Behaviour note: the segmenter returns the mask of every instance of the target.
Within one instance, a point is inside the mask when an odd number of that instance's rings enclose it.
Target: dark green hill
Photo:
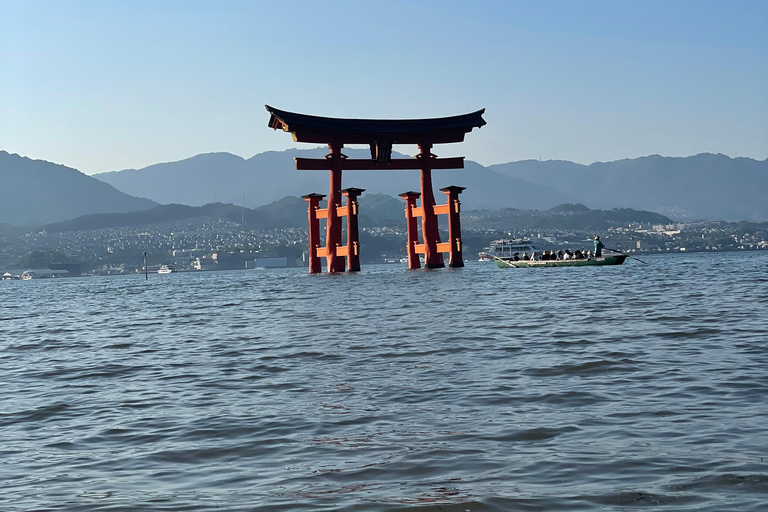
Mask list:
[[[161,205],[147,210],[117,214],[92,214],[65,221],[45,225],[47,232],[83,231],[106,228],[137,227],[179,221],[192,221],[196,219],[224,219],[238,223],[244,222],[245,228],[258,230],[275,228],[302,227],[306,222],[306,202],[300,198],[287,197],[270,205],[255,209],[246,209],[232,204],[212,203],[197,207],[177,204]]]
[[[307,229],[307,204],[304,199],[296,197],[286,197],[280,200],[255,209],[247,209],[232,204],[212,203],[197,207],[175,204],[158,206],[148,210],[116,214],[93,214],[66,221],[46,225],[45,230],[49,232],[84,231],[107,228],[139,227],[172,222],[209,222],[217,220],[226,220],[241,225],[246,229],[259,230],[292,228]],[[608,210],[592,210],[581,204],[563,204],[548,210],[521,210],[517,209],[487,210],[465,210],[462,215],[462,224],[468,228],[509,229],[586,229],[603,230],[611,226],[623,226],[629,223],[666,224],[673,222],[667,217],[656,213],[623,208]],[[404,203],[401,199],[381,194],[363,194],[360,199],[360,227],[383,226],[405,228]]]
[[[49,232],[84,231],[107,228],[138,227],[170,222],[223,219],[236,223],[244,223],[244,228],[257,230],[287,228],[306,228],[307,220],[307,203],[303,198],[289,196],[261,207],[250,209],[231,204],[212,203],[197,207],[177,204],[161,205],[147,210],[116,214],[93,214],[46,225],[45,230]],[[359,200],[361,207],[360,227],[377,226],[383,224],[390,225],[404,222],[404,203],[401,199],[381,194],[364,194]]]
[[[547,210],[530,210],[504,209],[497,211],[470,211],[462,213],[462,225],[471,228],[498,229],[519,229],[570,230],[588,230],[603,231],[610,227],[619,226],[626,226],[631,223],[640,224],[668,224],[673,222],[667,217],[657,213],[624,208],[617,208],[609,210],[590,209],[580,204],[564,204]]]

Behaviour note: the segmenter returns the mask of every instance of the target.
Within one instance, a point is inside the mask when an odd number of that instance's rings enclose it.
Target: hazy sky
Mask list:
[[[384,118],[442,117],[486,108],[486,126],[471,133],[462,145],[435,148],[439,156],[463,155],[485,165],[532,158],[559,159],[588,163],[654,154],[683,156],[709,151],[763,159],[768,158],[768,0],[520,1],[219,1],[0,1],[0,149],[71,166],[89,174],[183,159],[200,153],[223,151],[246,157],[268,150],[280,150],[295,146],[288,134],[268,129],[264,103],[286,110],[333,117]]]

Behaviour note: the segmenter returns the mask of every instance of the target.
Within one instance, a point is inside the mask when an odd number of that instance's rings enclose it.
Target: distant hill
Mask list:
[[[29,225],[39,225],[92,213],[117,212],[125,212],[150,208],[158,204],[150,200],[132,196],[118,190],[110,185],[71,168],[40,160],[35,160],[0,150],[0,186],[3,191],[3,198],[0,202],[0,223],[7,223],[20,226]]]
[[[668,224],[672,222],[670,218],[657,213],[626,208],[616,208],[609,210],[591,209],[581,204],[563,204],[547,210],[529,210],[507,209],[496,211],[470,211],[462,213],[462,225],[468,227],[480,227],[488,229],[528,229],[589,230],[601,232],[613,226],[625,226],[629,223],[654,224]]]
[[[655,155],[604,163],[594,163],[588,166],[562,161],[538,161],[532,160],[493,165],[488,168],[508,176],[527,180],[579,198],[579,201],[593,208],[629,207],[659,212],[678,219],[747,220],[768,221],[768,160],[759,161],[748,158],[733,158],[720,154],[705,154],[682,158]]]
[[[44,229],[49,232],[86,231],[105,228],[142,227],[171,222],[200,223],[218,220],[226,220],[239,224],[244,221],[243,228],[261,230],[280,228],[307,228],[307,204],[304,199],[296,197],[286,197],[278,201],[253,209],[246,209],[232,204],[212,203],[197,207],[174,204],[157,206],[148,210],[124,213],[94,214],[46,225]],[[476,227],[487,229],[588,229],[602,231],[612,226],[625,225],[630,222],[660,224],[670,223],[671,219],[656,213],[630,209],[592,210],[581,204],[562,204],[547,210],[531,210],[505,209],[493,211],[485,210],[465,210],[462,215],[462,225],[468,228]],[[401,199],[381,194],[363,194],[360,199],[360,227],[385,226],[405,227],[404,203]]]
[[[730,158],[724,155],[702,154],[684,158],[653,156],[587,165],[564,161],[519,161],[485,167],[467,160],[464,169],[435,171],[433,175],[437,201],[443,200],[437,189],[450,184],[468,187],[461,197],[465,209],[547,209],[562,203],[582,203],[594,209],[631,208],[658,212],[679,219],[768,220],[768,209],[764,198],[768,196],[768,160],[758,161],[747,158]],[[312,192],[327,193],[328,175],[324,171],[295,171],[294,156],[319,158],[328,152],[323,148],[260,153],[247,160],[227,153],[204,154],[177,162],[159,164],[138,170],[128,170],[94,175],[100,179],[127,193],[149,198],[159,203],[174,203],[201,205],[214,201],[242,204],[256,206],[270,203],[275,197],[298,196]],[[343,186],[365,188],[368,192],[396,196],[405,190],[419,190],[419,175],[418,171],[347,171],[343,177]],[[346,148],[344,152],[351,158],[370,158],[367,150]]]
[[[289,196],[271,203],[254,209],[249,209],[233,204],[212,203],[197,207],[177,204],[159,205],[147,210],[123,213],[93,214],[81,216],[74,219],[47,224],[43,228],[49,232],[84,231],[107,228],[140,227],[170,222],[225,219],[237,223],[244,222],[245,228],[258,230],[280,228],[307,228],[307,203],[303,198]],[[404,223],[404,203],[401,199],[381,194],[364,194],[359,200],[361,205],[360,226],[365,227],[384,225],[400,225]],[[18,233],[21,228],[14,228]]]
[[[252,207],[268,204],[277,197],[298,196],[314,192],[327,194],[329,185],[327,171],[296,171],[294,157],[320,158],[329,152],[325,148],[302,150],[272,151],[258,154],[248,160],[226,153],[203,154],[182,161],[154,165],[138,170],[133,169],[93,175],[127,193],[149,198],[159,203],[177,203],[197,206],[214,201],[241,205],[245,194],[245,204]],[[465,208],[479,208],[496,209],[507,207],[526,208],[548,208],[564,202],[574,202],[575,198],[545,185],[537,184],[490,170],[472,161],[465,161],[465,169],[433,171],[433,181],[437,203],[445,201],[438,189],[450,185],[468,186],[461,198]],[[343,187],[360,187],[369,192],[394,196],[408,190],[419,190],[421,174],[417,171],[346,171],[343,176]],[[345,148],[344,153],[351,158],[371,158],[368,150]],[[396,155],[402,159],[408,156]]]
[[[125,213],[93,214],[46,225],[44,230],[51,232],[84,231],[107,228],[141,227],[169,222],[224,219],[239,223],[243,221],[248,229],[260,229],[302,227],[306,224],[307,212],[306,202],[302,198],[287,197],[268,206],[255,209],[244,209],[240,206],[230,204],[212,203],[197,207],[177,204],[161,205],[145,210]]]
[[[433,182],[437,203],[445,202],[438,189],[450,185],[468,187],[461,196],[463,210],[545,210],[564,203],[581,203],[593,209],[629,208],[660,213],[677,220],[698,219],[768,221],[768,160],[758,161],[747,158],[730,158],[724,155],[702,154],[684,158],[653,156],[587,165],[564,161],[519,161],[485,167],[467,160],[464,169],[434,171]],[[137,170],[133,169],[100,174],[90,177],[68,167],[0,151],[0,185],[8,192],[0,205],[0,222],[18,225],[37,225],[70,219],[89,214],[126,212],[149,209],[159,204],[174,205],[178,213],[181,205],[200,206],[212,203],[250,206],[253,213],[281,197],[290,198],[303,208],[302,195],[313,192],[328,194],[328,173],[324,171],[299,171],[295,169],[294,156],[320,158],[328,152],[325,148],[260,153],[248,159],[226,153],[202,154],[182,161],[158,164]],[[345,171],[342,186],[364,188],[371,209],[380,208],[389,212],[383,217],[368,219],[366,210],[361,213],[361,223],[381,223],[388,215],[392,223],[402,214],[403,203],[397,196],[402,192],[420,188],[419,171]],[[343,151],[351,158],[370,158],[368,150],[347,148]]]
[[[195,156],[181,161],[155,164],[142,169],[131,169],[93,175],[93,177],[111,185],[128,194],[149,198],[161,204],[182,204],[197,206],[214,202],[240,204],[242,200],[244,170],[247,162],[241,157],[226,153],[210,153]],[[277,192],[266,202],[272,202],[277,198],[289,195]],[[249,204],[254,204],[253,198],[249,198]]]

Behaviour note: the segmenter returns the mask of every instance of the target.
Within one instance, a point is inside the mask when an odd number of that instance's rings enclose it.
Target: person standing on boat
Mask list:
[[[594,240],[594,251],[595,257],[601,257],[602,255],[602,249],[604,248],[604,244],[600,241],[600,237],[595,235]]]

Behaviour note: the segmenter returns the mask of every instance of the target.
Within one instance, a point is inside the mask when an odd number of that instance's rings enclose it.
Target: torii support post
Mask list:
[[[309,273],[320,273],[322,269],[319,255],[318,254],[318,249],[320,241],[318,212],[319,208],[319,203],[325,196],[321,194],[312,193],[301,197],[307,201],[308,205],[309,233]]]
[[[432,143],[422,143],[418,145],[420,152],[417,156],[421,165],[421,205],[423,210],[422,221],[422,235],[424,240],[425,252],[425,269],[440,268],[445,267],[442,254],[438,251],[437,246],[440,242],[437,218],[434,211],[435,202],[433,191],[431,175],[432,165],[432,161],[436,159],[436,155],[431,153]]]
[[[347,220],[347,271],[351,272],[356,271],[360,271],[359,248],[358,213],[358,206],[357,198],[365,190],[358,188],[348,188],[341,191],[343,195],[347,198],[345,209]]]
[[[416,246],[418,243],[418,231],[417,216],[413,214],[416,207],[416,201],[420,194],[419,192],[408,191],[399,195],[406,201],[405,213],[407,224],[407,244],[408,268],[412,270],[420,268],[420,263],[418,255],[416,251]]]
[[[330,189],[328,197],[327,210],[326,239],[326,259],[328,272],[343,272],[345,263],[343,257],[337,254],[337,248],[341,245],[342,225],[336,210],[341,206],[342,158],[346,158],[341,152],[343,144],[332,143],[327,145],[332,152],[326,157],[330,162]]]
[[[450,186],[439,189],[447,195],[449,240],[450,245],[449,260],[449,267],[453,268],[458,267],[464,267],[462,252],[462,245],[460,219],[460,201],[458,196],[466,187]]]

